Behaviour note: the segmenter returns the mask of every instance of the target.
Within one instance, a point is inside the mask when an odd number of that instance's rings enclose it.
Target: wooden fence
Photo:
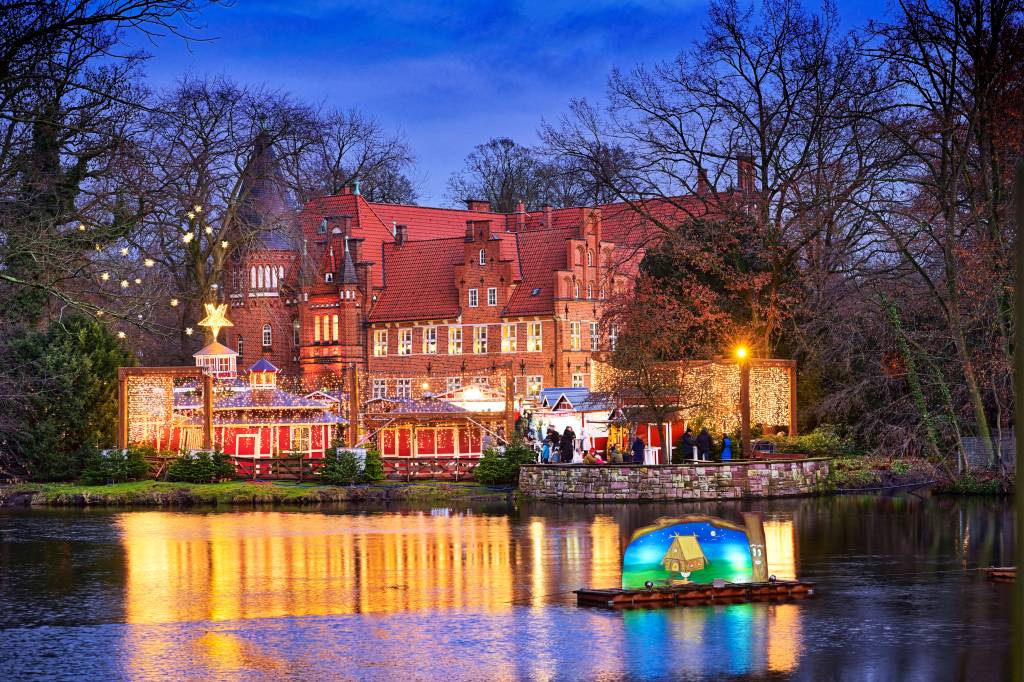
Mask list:
[[[479,460],[475,458],[444,456],[425,457],[383,457],[385,479],[402,481],[421,480],[470,480]],[[295,457],[277,457],[229,456],[236,469],[236,480],[270,480],[313,481],[317,472],[326,460]],[[145,458],[150,468],[150,478],[167,481],[168,467],[177,457],[153,456]]]
[[[476,458],[443,456],[399,457],[383,457],[384,470],[386,479],[403,481],[420,480],[468,480],[472,478],[472,473],[480,460]]]

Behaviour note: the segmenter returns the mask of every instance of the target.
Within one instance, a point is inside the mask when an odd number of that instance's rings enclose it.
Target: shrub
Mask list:
[[[373,483],[383,481],[385,477],[383,462],[380,452],[373,448],[366,450],[366,454],[363,471],[360,477],[361,482],[368,483]]]
[[[350,485],[360,478],[359,460],[351,450],[332,448],[321,467],[317,470],[317,476],[320,481],[332,485]]]
[[[149,474],[149,467],[145,459],[146,454],[155,453],[154,448],[144,447],[132,447],[125,451],[115,450],[109,451],[105,457],[98,449],[91,449],[82,456],[83,466],[81,481],[87,485],[101,485],[111,483],[117,483],[147,478]]]
[[[209,483],[235,476],[235,468],[228,456],[218,450],[213,452],[199,452],[182,454],[173,462],[168,467],[167,475],[169,480],[196,483]]]
[[[810,456],[851,457],[860,454],[853,439],[842,432],[840,428],[832,425],[823,424],[809,433],[793,437],[773,437],[776,452],[786,453],[803,454]]]
[[[474,479],[478,482],[486,485],[517,484],[519,476],[519,469],[522,464],[533,464],[536,460],[536,456],[533,450],[518,438],[508,444],[504,449],[490,448],[484,451],[483,455],[473,473]]]

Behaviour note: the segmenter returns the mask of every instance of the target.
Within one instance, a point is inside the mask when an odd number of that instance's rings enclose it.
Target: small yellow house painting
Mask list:
[[[707,566],[707,560],[695,535],[675,535],[669,547],[662,560],[662,564],[665,570],[674,573],[687,573],[702,570]]]

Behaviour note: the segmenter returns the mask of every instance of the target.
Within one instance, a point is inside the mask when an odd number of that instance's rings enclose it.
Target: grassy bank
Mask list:
[[[373,485],[337,486],[319,486],[310,484],[234,482],[203,484],[140,481],[112,485],[90,486],[62,483],[27,483],[0,487],[0,506],[145,506],[158,507],[181,506],[274,505],[306,505],[326,503],[407,501],[416,502],[502,501],[510,495],[508,489],[487,487],[472,483],[423,482],[409,483],[387,482]]]
[[[878,456],[840,457],[833,460],[830,476],[830,486],[837,491],[868,490],[928,484],[934,491],[942,494],[993,495],[1013,493],[1013,480],[988,472],[973,472],[960,476],[949,476],[943,468],[925,459],[914,457],[889,458]]]

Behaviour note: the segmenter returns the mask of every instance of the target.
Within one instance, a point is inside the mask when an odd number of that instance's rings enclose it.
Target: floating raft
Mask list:
[[[986,574],[989,580],[997,582],[1013,582],[1016,578],[1016,567],[991,567],[982,569]]]
[[[777,601],[810,597],[815,594],[815,583],[806,581],[779,581],[773,582],[743,583],[727,583],[719,587],[712,584],[693,584],[655,587],[651,589],[583,589],[575,591],[579,606],[643,607],[661,607],[715,603],[743,603],[759,601]]]

